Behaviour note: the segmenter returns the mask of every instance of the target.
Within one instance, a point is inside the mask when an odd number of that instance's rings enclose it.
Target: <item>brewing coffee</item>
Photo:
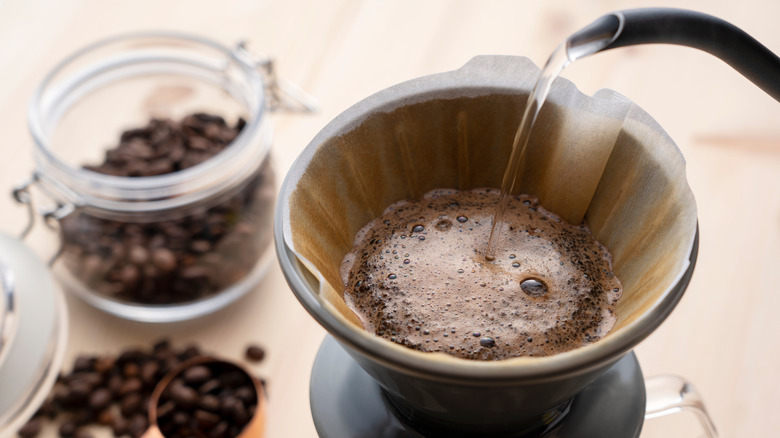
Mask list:
[[[526,196],[511,196],[506,209],[504,241],[491,262],[483,254],[499,192],[491,188],[462,191],[440,189],[429,192],[420,201],[401,201],[388,207],[383,215],[363,227],[355,238],[355,246],[342,262],[341,275],[345,285],[345,301],[359,317],[367,330],[393,342],[421,351],[449,353],[460,358],[494,360],[522,356],[546,356],[577,348],[602,338],[615,325],[614,305],[622,293],[621,284],[612,272],[611,257],[607,250],[592,237],[586,225],[570,225],[540,206],[536,199]]]

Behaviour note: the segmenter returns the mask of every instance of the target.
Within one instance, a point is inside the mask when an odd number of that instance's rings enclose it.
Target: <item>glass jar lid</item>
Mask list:
[[[3,294],[12,293],[12,300],[7,301],[2,318],[2,332],[3,344],[0,353],[0,430],[0,436],[9,436],[21,427],[34,413],[46,398],[58,375],[64,356],[68,329],[66,305],[61,291],[44,263],[22,242],[16,238],[0,233],[0,260]]]
[[[15,332],[16,323],[14,304],[14,279],[12,271],[0,260],[0,366],[2,365],[8,350],[8,346]]]

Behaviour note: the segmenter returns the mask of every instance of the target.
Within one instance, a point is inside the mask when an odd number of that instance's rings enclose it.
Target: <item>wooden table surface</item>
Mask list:
[[[26,178],[32,170],[31,143],[24,114],[33,89],[52,66],[67,54],[95,40],[125,31],[160,29],[194,32],[228,44],[244,39],[251,41],[256,51],[276,57],[280,75],[306,89],[321,102],[321,112],[311,115],[275,114],[274,154],[280,176],[284,174],[298,153],[326,123],[350,105],[378,90],[414,77],[455,69],[477,54],[525,55],[539,65],[565,36],[608,11],[651,5],[646,1],[592,0],[583,1],[333,0],[113,1],[0,0],[0,192]],[[589,94],[604,86],[621,92],[651,113],[676,141],[686,157],[689,182],[697,200],[701,233],[699,260],[690,287],[669,320],[635,350],[646,375],[670,373],[687,377],[700,391],[723,437],[771,437],[780,429],[780,319],[780,123],[780,105],[716,58],[691,49],[667,46],[645,46],[612,51],[576,63],[563,74]],[[277,265],[273,267],[257,289],[245,298],[218,313],[187,323],[160,325],[134,323],[111,317],[69,297],[70,333],[66,363],[78,352],[107,353],[169,335],[177,343],[196,341],[210,350],[238,359],[249,341],[265,345],[268,355],[255,371],[269,380],[268,437],[316,437],[308,406],[308,379],[314,355],[325,333],[294,299]],[[772,0],[658,1],[652,5],[684,7],[711,13],[738,25],[780,54],[780,2]],[[23,228],[27,215],[7,195],[0,197],[0,230],[14,234]],[[686,434],[663,420],[649,421],[643,436],[696,436],[697,427],[683,416],[678,417],[691,432]],[[42,257],[52,251],[53,235],[30,240]]]

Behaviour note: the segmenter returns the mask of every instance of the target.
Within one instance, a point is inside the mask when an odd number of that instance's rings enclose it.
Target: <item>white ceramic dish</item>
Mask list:
[[[14,303],[14,277],[11,271],[5,265],[1,260],[0,262],[0,367],[1,367],[8,352],[16,331],[16,321],[17,321]]]
[[[67,310],[62,291],[54,281],[46,265],[19,240],[10,236],[0,235],[0,263],[4,264],[12,274],[15,294],[13,303],[15,330],[2,352],[5,358],[0,365],[0,437],[12,436],[35,412],[45,399],[55,381],[63,360],[67,336]]]

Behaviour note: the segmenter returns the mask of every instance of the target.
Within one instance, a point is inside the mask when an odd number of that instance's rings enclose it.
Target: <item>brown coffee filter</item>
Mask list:
[[[431,189],[499,187],[528,95],[540,70],[526,58],[489,56],[475,58],[457,71],[428,76],[397,85],[359,102],[328,125],[312,142],[291,171],[283,211],[284,240],[305,267],[320,281],[320,297],[331,311],[365,333],[355,314],[345,305],[339,267],[344,256],[352,249],[355,233],[392,203],[405,199],[418,199]],[[537,196],[543,206],[574,225],[586,221],[596,238],[612,252],[615,272],[624,285],[623,297],[616,306],[617,324],[609,335],[595,344],[607,342],[658,303],[686,270],[696,228],[696,206],[685,176],[684,159],[675,144],[646,112],[616,93],[604,89],[591,98],[579,92],[571,82],[557,79],[533,131],[517,192]],[[464,359],[409,350],[376,337],[401,352],[457,361]],[[556,360],[552,357],[511,359],[502,362]]]

